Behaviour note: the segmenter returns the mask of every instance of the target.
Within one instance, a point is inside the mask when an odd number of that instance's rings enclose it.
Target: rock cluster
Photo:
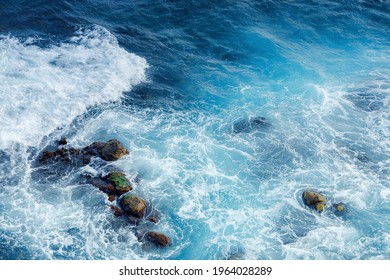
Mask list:
[[[71,162],[78,166],[81,166],[89,164],[92,157],[98,156],[107,161],[114,161],[119,159],[129,153],[127,149],[116,139],[112,139],[106,142],[95,142],[88,146],[84,148],[80,149],[70,148],[66,148],[62,147],[56,150],[52,151],[44,151],[38,160],[43,164],[59,161],[66,162]],[[67,144],[67,140],[63,138],[59,142],[60,145],[63,146]]]
[[[146,202],[143,198],[139,197],[132,193],[133,187],[123,171],[118,170],[114,171],[110,171],[107,175],[103,175],[90,178],[86,181],[108,195],[108,200],[112,203],[110,207],[116,217],[126,217],[128,221],[135,225],[144,222],[148,212],[148,217],[147,221],[154,223],[158,222],[157,217],[149,210]],[[99,157],[105,161],[115,161],[130,153],[119,140],[113,139],[106,142],[95,142],[81,149],[69,148],[64,148],[68,143],[67,139],[63,138],[57,142],[61,147],[52,151],[45,151],[38,157],[39,163],[45,165],[58,163],[71,164],[77,167],[88,165],[93,157]],[[171,245],[171,239],[162,233],[154,231],[149,231],[144,234],[145,238],[140,241],[148,243],[157,247],[166,247]]]
[[[312,190],[305,190],[302,194],[302,198],[305,205],[317,211],[318,212],[322,212],[326,210],[327,199],[324,195],[319,193]],[[337,216],[344,216],[347,212],[347,206],[343,203],[336,203],[334,204],[333,204],[331,209],[333,213]]]

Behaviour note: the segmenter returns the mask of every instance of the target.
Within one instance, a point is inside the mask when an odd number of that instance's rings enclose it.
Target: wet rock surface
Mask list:
[[[146,241],[147,241],[154,245],[158,247],[166,247],[171,245],[172,244],[170,238],[163,234],[163,233],[152,231],[148,232],[147,232],[145,236]]]
[[[317,192],[315,192],[311,190],[307,190],[303,192],[302,197],[303,200],[305,204],[306,205],[314,209],[319,212],[321,212],[325,210],[325,208],[327,200],[325,196]]]
[[[101,151],[101,158],[107,161],[114,161],[130,153],[128,151],[117,139],[113,139],[108,141],[104,144],[104,145]]]
[[[318,203],[326,203],[326,201],[327,201],[325,196],[319,193],[312,191],[304,191],[302,195],[304,201],[306,205],[311,206],[315,205]]]
[[[120,172],[116,171],[118,172],[110,172],[109,175],[105,178],[114,186],[115,192],[115,194],[120,195],[121,195],[130,191],[133,189],[130,183],[126,177],[124,173]]]
[[[113,212],[115,216],[121,216],[125,215],[124,211],[121,209],[115,206],[111,205],[110,207]]]
[[[132,194],[127,194],[122,197],[122,198],[119,203],[121,207],[126,214],[134,217],[140,219],[144,217],[145,215],[146,207],[146,203],[143,199]]]
[[[102,176],[91,178],[88,181],[89,183],[98,188],[110,196],[119,196],[132,190],[133,188],[131,184],[124,173],[120,171],[112,171],[114,172],[110,172],[107,176]]]

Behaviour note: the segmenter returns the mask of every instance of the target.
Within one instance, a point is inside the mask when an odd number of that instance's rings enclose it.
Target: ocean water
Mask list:
[[[366,259],[390,259],[390,2],[386,0],[290,0],[148,1],[0,0],[0,259]],[[149,208],[159,213],[159,222],[154,224],[146,222],[137,227],[112,214],[106,194],[78,179],[81,175],[98,174],[106,167],[95,160],[85,167],[59,171],[50,177],[34,164],[38,155],[62,137],[66,137],[71,147],[82,148],[95,141],[119,140],[129,149],[129,155],[109,164],[125,171],[129,179],[137,178],[133,192],[145,198]],[[172,246],[163,249],[145,247],[137,240],[137,232],[159,230],[172,238]],[[314,189],[326,195],[329,200],[324,213],[318,213],[302,204],[301,193],[307,189]],[[346,215],[339,217],[332,213],[331,204],[341,202],[349,206]]]

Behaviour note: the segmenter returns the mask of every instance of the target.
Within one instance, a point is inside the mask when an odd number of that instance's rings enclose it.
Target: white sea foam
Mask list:
[[[348,227],[324,227],[309,232],[306,236],[301,238],[296,242],[283,246],[287,253],[286,255],[286,259],[358,259],[361,255],[362,252],[357,243],[359,236],[355,229]],[[310,250],[306,249],[310,247]]]
[[[115,37],[102,27],[96,27],[80,30],[71,38],[65,42],[43,48],[38,46],[33,38],[20,39],[10,36],[0,38],[0,126],[2,130],[0,137],[0,148],[7,148],[16,143],[32,146],[36,146],[44,136],[70,123],[76,116],[81,114],[90,106],[118,100],[122,95],[123,91],[128,91],[135,85],[145,80],[146,60],[136,55],[128,52],[119,45]]]

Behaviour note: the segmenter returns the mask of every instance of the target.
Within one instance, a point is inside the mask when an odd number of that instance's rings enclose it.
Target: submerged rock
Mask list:
[[[158,218],[154,216],[152,218],[151,216],[148,220],[153,223],[158,223]]]
[[[147,241],[153,244],[158,247],[166,247],[171,245],[171,239],[165,235],[159,232],[151,231],[149,232],[147,232],[145,236]]]
[[[136,218],[141,219],[144,217],[146,209],[146,203],[143,199],[136,196],[132,194],[125,194],[120,201],[120,205],[123,211],[127,214]]]
[[[112,211],[113,211],[115,216],[122,216],[124,215],[124,211],[121,209],[112,205],[110,207]]]
[[[270,126],[270,123],[263,117],[251,117],[249,118],[241,119],[237,121],[233,124],[232,131],[234,133],[249,133]]]
[[[384,92],[378,92],[375,87],[373,88],[367,88],[353,93],[347,96],[347,98],[353,102],[355,106],[365,111],[369,112],[376,111],[380,110],[386,106],[386,101],[388,94]]]
[[[336,216],[344,216],[348,211],[348,210],[347,206],[343,203],[336,203],[334,204],[333,205],[333,211]]]
[[[309,206],[320,212],[321,212],[325,209],[326,203],[327,200],[325,196],[319,193],[309,190],[303,192],[302,196],[303,202],[304,200],[305,205]]]
[[[116,139],[112,139],[112,140],[107,141],[104,145],[101,151],[101,158],[107,161],[113,161],[117,160],[125,155],[129,154],[128,150],[117,140]]]
[[[68,143],[66,138],[61,138],[58,142],[59,145],[66,145]]]

